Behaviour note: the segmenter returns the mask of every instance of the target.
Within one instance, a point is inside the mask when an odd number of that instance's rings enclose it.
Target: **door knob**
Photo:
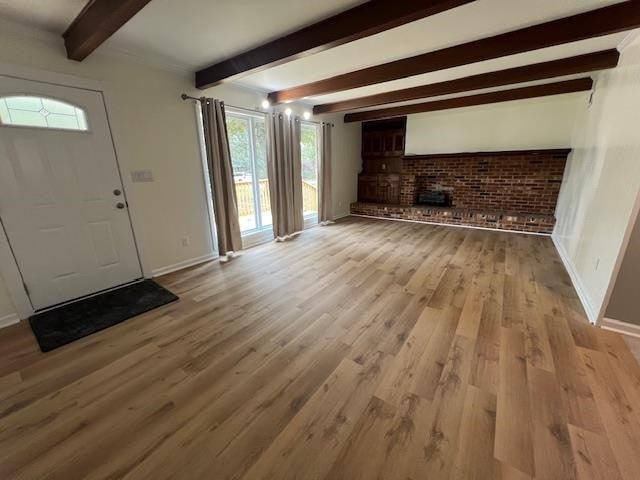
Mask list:
[[[113,192],[114,195],[116,196],[120,196],[122,192],[118,189],[114,189]]]
[[[124,209],[125,208],[125,204],[121,202],[119,202],[116,204],[116,208],[120,209]]]

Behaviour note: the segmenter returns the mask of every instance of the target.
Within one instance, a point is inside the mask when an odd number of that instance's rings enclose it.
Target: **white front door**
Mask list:
[[[102,94],[96,91],[67,87],[0,76],[0,217],[34,309],[41,309],[132,281],[142,276]]]

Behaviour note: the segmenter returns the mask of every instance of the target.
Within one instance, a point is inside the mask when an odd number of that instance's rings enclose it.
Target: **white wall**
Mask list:
[[[129,203],[137,215],[136,231],[141,233],[140,240],[151,269],[156,271],[213,254],[194,104],[180,100],[182,91],[197,96],[205,95],[220,98],[230,105],[255,109],[264,97],[262,93],[223,84],[203,92],[193,89],[193,74],[143,64],[144,59],[131,58],[101,48],[81,63],[67,60],[61,38],[0,21],[0,63],[12,64],[101,81],[105,84],[111,100],[110,116],[118,145],[120,166],[125,178],[131,170],[146,169],[153,170],[154,182],[129,184],[125,181]],[[355,135],[354,127],[335,121],[334,138],[334,171],[335,185],[334,202],[336,214],[348,213],[348,204],[356,198],[356,172],[359,165],[359,133]],[[5,286],[6,280],[0,279],[0,318],[15,311]],[[304,105],[290,104],[295,113],[303,113]],[[182,246],[182,237],[189,237],[189,246]]]
[[[584,93],[574,93],[542,98],[522,100],[443,111],[409,115],[407,119],[407,132],[405,153],[412,154],[450,153],[554,148],[569,148],[576,118],[577,107],[589,95]]]
[[[334,216],[337,218],[349,215],[351,203],[357,201],[357,176],[362,167],[361,150],[361,123],[344,123],[342,114],[320,116],[322,120],[334,123],[332,142],[332,180],[333,196],[332,194]]]
[[[11,299],[3,278],[0,275],[0,328],[6,324],[12,323],[16,320],[15,315],[16,310],[13,303]]]
[[[628,225],[640,184],[640,136],[638,128],[638,115],[640,111],[640,42],[638,39],[623,50],[618,68],[599,75],[592,106],[582,105],[572,142],[573,151],[568,162],[556,212],[557,222],[554,233],[554,240],[567,265],[590,319],[595,322],[602,309],[607,290]]]

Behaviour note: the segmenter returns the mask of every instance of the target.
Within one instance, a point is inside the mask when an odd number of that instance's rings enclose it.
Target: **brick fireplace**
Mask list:
[[[540,233],[551,233],[555,224],[554,214],[569,149],[557,150],[548,150],[404,156],[401,162],[399,204],[357,202],[351,206],[351,213],[357,214],[418,221],[464,225]],[[422,193],[445,192],[451,204],[442,207],[418,204],[418,195]]]

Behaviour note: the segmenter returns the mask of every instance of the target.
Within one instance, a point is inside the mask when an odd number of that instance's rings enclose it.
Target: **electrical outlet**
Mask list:
[[[181,238],[181,244],[183,247],[187,247],[191,244],[190,243],[189,237],[186,236]]]

